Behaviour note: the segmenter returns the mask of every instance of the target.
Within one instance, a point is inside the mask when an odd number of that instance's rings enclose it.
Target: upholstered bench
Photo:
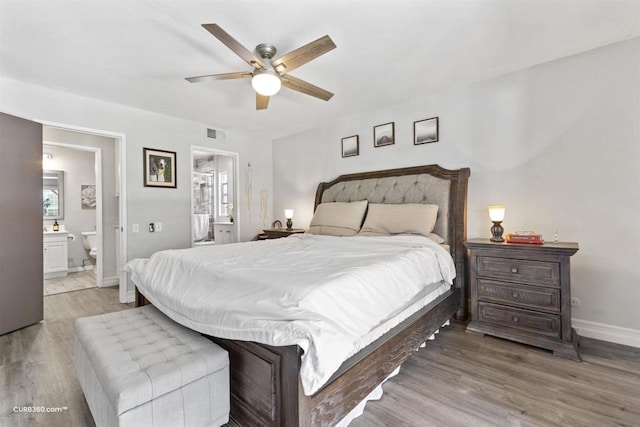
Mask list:
[[[76,336],[74,355],[77,376],[97,426],[217,426],[227,423],[230,405],[228,353],[205,337],[176,323],[150,305],[123,311],[77,319],[75,324]]]

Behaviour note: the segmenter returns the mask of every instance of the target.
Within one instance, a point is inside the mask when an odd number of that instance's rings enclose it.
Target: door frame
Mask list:
[[[194,172],[194,152],[203,152],[214,155],[221,155],[231,157],[233,160],[233,177],[234,181],[233,190],[233,194],[234,206],[239,207],[240,205],[238,195],[239,197],[239,153],[207,147],[195,145],[191,145],[190,154],[190,182]],[[190,190],[190,198],[191,226],[189,232],[190,233],[189,237],[192,248],[194,245],[193,237],[194,217],[194,197],[192,187]],[[235,209],[234,212],[234,241],[238,243],[240,234],[240,222],[241,213],[239,209]]]
[[[127,261],[127,225],[127,211],[126,207],[127,203],[126,190],[126,135],[122,133],[108,131],[52,122],[40,120],[33,120],[46,127],[107,137],[115,139],[116,159],[117,170],[115,175],[117,181],[115,186],[118,202],[120,240],[119,241],[119,254],[117,261],[119,268],[117,274],[119,285],[119,303],[125,303],[133,301],[133,295],[127,295],[127,274],[123,267]],[[102,234],[99,232],[99,239],[98,243],[99,247],[98,256],[101,257],[102,249]],[[101,263],[98,257],[98,284],[101,285]],[[97,226],[102,227],[102,214],[97,220]],[[100,188],[99,193],[97,190],[97,197],[101,197],[101,184],[96,189]]]

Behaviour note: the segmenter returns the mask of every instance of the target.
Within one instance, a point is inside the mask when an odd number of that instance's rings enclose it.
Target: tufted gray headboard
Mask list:
[[[456,265],[457,275],[454,285],[462,289],[463,306],[457,317],[465,319],[467,303],[465,260],[466,253],[463,243],[466,238],[466,201],[468,180],[470,173],[470,168],[451,170],[435,165],[413,167],[342,175],[332,181],[320,183],[316,192],[315,205],[328,202],[346,202],[367,200],[371,203],[416,203],[435,204],[439,206],[438,216],[434,232],[442,237],[450,247]]]

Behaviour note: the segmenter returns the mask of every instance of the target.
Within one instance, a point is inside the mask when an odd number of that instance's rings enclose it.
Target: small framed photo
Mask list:
[[[151,187],[177,188],[176,177],[176,152],[159,150],[147,148],[143,148],[144,156],[144,187]]]
[[[431,118],[414,122],[414,145],[426,144],[429,143],[438,142],[439,138],[439,132],[438,117]]]
[[[378,147],[390,145],[394,144],[395,142],[394,121],[389,123],[380,125],[374,127],[374,147]]]
[[[348,137],[342,138],[342,158],[348,157],[357,156],[359,155],[359,136],[357,135]]]
[[[96,209],[96,185],[81,185],[81,209]]]

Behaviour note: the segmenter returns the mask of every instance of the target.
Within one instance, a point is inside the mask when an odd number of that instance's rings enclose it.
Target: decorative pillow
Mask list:
[[[308,233],[341,236],[354,236],[360,229],[364,215],[368,204],[368,200],[354,202],[346,203],[342,202],[326,203],[322,203],[318,205],[311,221]]]
[[[385,234],[419,234],[430,238],[437,219],[438,206],[429,204],[411,204],[369,204],[368,210],[364,225],[362,227],[360,234],[378,233]],[[434,234],[441,242],[433,238],[431,239],[441,244],[444,240]]]
[[[360,231],[359,233],[358,231],[358,236],[390,236],[394,234],[377,232],[367,231]],[[438,244],[442,244],[446,241],[440,236],[434,233],[430,233],[427,237],[431,240]],[[414,233],[409,233],[412,234]]]

